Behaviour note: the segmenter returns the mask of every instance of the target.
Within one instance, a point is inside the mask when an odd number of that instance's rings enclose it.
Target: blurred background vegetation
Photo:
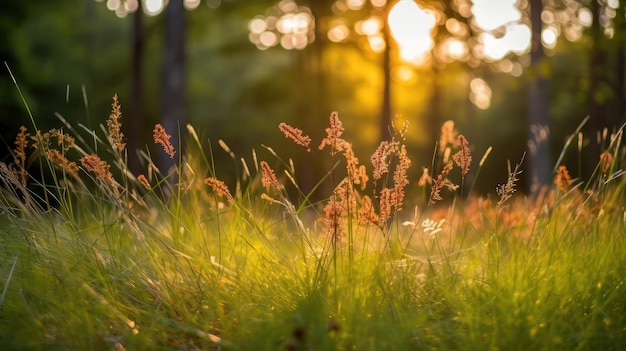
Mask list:
[[[153,125],[161,122],[172,135],[191,122],[204,140],[210,139],[222,178],[236,175],[231,157],[217,146],[217,139],[223,139],[237,156],[250,158],[252,148],[263,153],[262,144],[271,146],[285,157],[294,157],[298,174],[307,184],[315,171],[305,153],[283,137],[276,127],[283,121],[302,129],[319,142],[331,111],[338,111],[346,129],[345,139],[353,142],[361,161],[365,164],[381,139],[389,138],[388,123],[411,121],[407,141],[413,166],[409,174],[416,182],[425,166],[430,169],[441,123],[451,119],[471,143],[476,164],[490,145],[494,149],[481,173],[476,190],[492,193],[496,183],[505,182],[507,158],[516,163],[527,150],[527,186],[550,183],[551,170],[567,138],[588,114],[590,118],[584,129],[584,155],[580,162],[575,148],[564,157],[573,177],[588,177],[608,141],[596,140],[605,127],[609,133],[623,125],[626,106],[625,2],[617,0],[399,0],[33,0],[0,2],[0,62],[0,120],[2,137],[9,151],[20,125],[32,126],[8,69],[18,82],[40,130],[62,126],[55,116],[57,112],[71,123],[95,129],[108,118],[113,94],[119,94],[129,149],[155,149],[151,139]],[[138,173],[145,168],[130,151],[129,162]],[[8,151],[2,153],[3,161],[12,162]]]

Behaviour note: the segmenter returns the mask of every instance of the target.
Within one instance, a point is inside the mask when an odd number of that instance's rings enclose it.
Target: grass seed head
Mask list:
[[[311,150],[309,146],[311,139],[308,135],[302,135],[303,131],[297,128],[291,126],[285,123],[280,123],[278,128],[282,131],[286,138],[289,138],[297,144],[302,146],[306,148],[308,153]]]
[[[345,150],[347,142],[343,139],[341,137],[344,131],[344,128],[338,116],[338,112],[332,112],[329,118],[329,122],[330,126],[324,130],[327,135],[321,142],[319,146],[319,150],[323,150],[327,146],[329,146],[331,155],[332,157],[336,154]]]
[[[153,131],[153,139],[156,144],[160,144],[163,148],[166,154],[171,158],[173,158],[175,154],[174,148],[170,141],[172,135],[169,135],[161,124],[156,124]]]
[[[468,145],[468,141],[466,139],[462,134],[457,137],[457,143],[459,150],[452,157],[455,163],[460,167],[463,177],[467,175],[469,172],[472,160],[470,149]]]
[[[566,193],[570,190],[572,182],[572,178],[571,178],[567,169],[566,166],[562,165],[558,168],[554,181],[554,182],[559,189],[560,190],[564,193]]]
[[[124,135],[121,131],[121,126],[120,119],[122,115],[121,111],[121,107],[119,103],[117,93],[113,97],[112,110],[107,121],[108,132],[108,136],[110,140],[115,147],[119,152],[123,151],[126,145],[123,141]]]
[[[215,193],[220,197],[225,198],[229,201],[233,200],[232,199],[232,196],[228,188],[225,184],[225,183],[213,177],[210,177],[205,179],[205,183],[212,188]]]
[[[266,161],[261,161],[260,164],[262,172],[262,185],[267,189],[272,186],[278,191],[280,191],[280,184],[277,179],[275,173]]]

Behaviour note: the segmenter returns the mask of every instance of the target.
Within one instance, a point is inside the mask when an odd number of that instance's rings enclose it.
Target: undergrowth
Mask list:
[[[342,138],[343,128],[338,113],[331,113],[325,139],[315,143],[301,129],[282,123],[277,127],[327,172],[310,190],[299,187],[297,165],[267,146],[244,157],[235,156],[223,141],[217,143],[239,163],[240,177],[224,181],[216,178],[213,144],[200,138],[191,125],[183,131],[167,131],[157,124],[154,129],[155,151],[170,156],[171,163],[156,165],[148,148],[140,152],[145,170],[141,175],[129,171],[121,121],[121,106],[114,96],[112,112],[100,131],[72,125],[59,115],[60,128],[40,132],[31,116],[32,127],[19,129],[10,161],[0,163],[0,284],[0,341],[4,349],[87,350],[161,349],[194,350],[482,350],[623,349],[626,345],[625,287],[626,255],[622,128],[606,136],[596,171],[590,180],[572,179],[566,167],[558,163],[554,170],[555,184],[530,197],[516,196],[517,179],[524,167],[523,159],[503,173],[503,182],[490,197],[473,196],[471,179],[477,178],[491,148],[475,163],[468,140],[455,130],[453,121],[445,122],[435,157],[420,179],[409,179],[407,171],[412,165],[403,139],[410,127],[406,123],[364,163],[355,156],[351,143]],[[188,135],[185,155],[178,155],[168,136],[172,132]],[[409,187],[417,187],[417,198],[407,197]]]

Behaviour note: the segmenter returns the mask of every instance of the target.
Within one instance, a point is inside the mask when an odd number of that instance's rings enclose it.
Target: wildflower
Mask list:
[[[440,174],[438,175],[436,180],[434,180],[431,188],[431,192],[429,200],[429,204],[434,204],[438,201],[442,200],[440,193],[441,189],[443,188],[446,183],[446,180],[448,175],[452,169],[454,164],[450,160],[443,168]]]
[[[225,184],[225,183],[213,177],[210,177],[205,179],[205,183],[210,186],[217,195],[223,198],[227,198],[230,201],[232,198],[231,194],[228,188]]]
[[[608,171],[613,160],[613,156],[609,151],[605,151],[600,154],[600,168],[602,172],[602,173],[606,174]]]
[[[325,146],[330,146],[330,151],[332,157],[337,153],[345,150],[347,142],[343,139],[341,139],[341,135],[343,134],[344,130],[342,123],[339,119],[337,112],[332,112],[329,119],[330,123],[330,127],[325,129],[327,135],[321,142],[319,146],[319,150],[323,150]]]
[[[79,169],[76,163],[68,160],[63,154],[56,149],[51,149],[46,151],[46,155],[51,161],[59,166],[64,170],[69,173],[73,175],[77,175]]]
[[[108,135],[110,140],[115,147],[120,152],[124,150],[126,144],[122,142],[124,135],[121,131],[121,123],[118,121],[121,117],[121,107],[119,103],[117,94],[113,95],[112,111],[107,121]]]
[[[291,126],[285,123],[280,123],[279,128],[284,134],[288,138],[292,140],[297,144],[307,148],[308,153],[311,150],[309,146],[311,140],[310,136],[302,135],[302,130]]]
[[[562,165],[558,168],[554,181],[557,186],[561,191],[565,193],[568,192],[571,186],[572,182],[572,178],[571,178],[567,169],[566,166]]]
[[[151,186],[149,182],[145,176],[146,175],[141,174],[137,177],[137,181],[148,190],[151,190]]]
[[[278,181],[274,172],[266,161],[261,161],[260,166],[261,164],[262,176],[262,183],[265,188],[269,188],[270,186],[274,186],[276,190],[280,190],[280,184]]]
[[[153,139],[156,144],[160,144],[163,148],[165,152],[170,158],[174,158],[175,151],[170,141],[171,135],[169,135],[161,124],[156,124],[153,131]]]
[[[459,151],[452,156],[455,163],[461,168],[463,178],[469,172],[472,159],[472,157],[468,146],[468,142],[462,134],[457,137],[457,143],[460,149]]]

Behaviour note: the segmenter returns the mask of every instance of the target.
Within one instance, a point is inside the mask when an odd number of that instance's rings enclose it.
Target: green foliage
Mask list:
[[[390,172],[360,192],[350,174],[349,146],[341,137],[341,122],[332,120],[327,135],[333,158],[318,157],[315,165],[328,172],[320,181],[334,184],[318,204],[292,180],[294,171],[279,149],[266,148],[269,155],[244,156],[236,178],[228,188],[219,187],[211,148],[188,126],[188,149],[183,161],[166,174],[152,169],[142,177],[128,172],[123,151],[119,151],[106,129],[80,133],[67,123],[64,129],[78,140],[64,155],[82,166],[75,175],[47,150],[65,150],[38,138],[36,159],[51,172],[39,183],[29,176],[27,184],[20,181],[20,157],[16,152],[14,164],[0,163],[0,241],[0,285],[3,289],[0,301],[0,340],[5,349],[190,349],[325,350],[348,349],[368,350],[547,349],[620,349],[626,344],[623,302],[626,297],[622,273],[626,268],[624,248],[626,181],[622,176],[623,156],[616,142],[612,147],[613,156],[586,184],[572,182],[560,169],[556,189],[548,189],[540,199],[513,198],[497,206],[487,198],[442,194],[455,200],[446,207],[408,199],[386,222],[358,223],[366,194],[371,194],[376,212],[382,213],[384,187],[397,185],[395,170],[400,168],[404,131],[396,134],[399,149],[380,159]],[[112,175],[79,159],[97,151],[101,156],[110,155]],[[332,202],[348,205],[337,222],[328,217]],[[274,165],[280,183],[268,180],[268,164]],[[34,188],[43,188],[45,195],[37,198]],[[516,173],[509,169],[509,180],[515,182]],[[319,154],[314,140],[311,153]]]

